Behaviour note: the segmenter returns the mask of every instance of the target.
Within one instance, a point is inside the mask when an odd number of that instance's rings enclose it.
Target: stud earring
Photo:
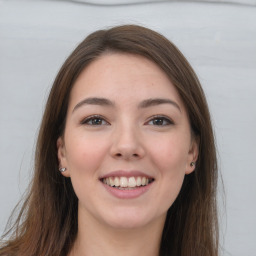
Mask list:
[[[59,171],[61,172],[65,172],[66,170],[66,168],[64,167],[62,168],[60,168]]]
[[[196,166],[195,165],[195,162],[191,162],[190,165],[192,167]]]

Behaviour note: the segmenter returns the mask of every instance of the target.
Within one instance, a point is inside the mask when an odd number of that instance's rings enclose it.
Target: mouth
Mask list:
[[[121,190],[132,190],[137,189],[141,187],[145,187],[155,181],[153,180],[155,179],[142,176],[134,177],[136,176],[126,177],[122,176],[122,177],[117,176],[113,176],[111,177],[101,178],[100,181],[110,187],[112,187]]]

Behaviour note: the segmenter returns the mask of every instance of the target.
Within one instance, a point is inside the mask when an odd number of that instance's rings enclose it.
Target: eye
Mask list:
[[[96,115],[88,117],[83,120],[82,120],[81,124],[83,124],[91,126],[96,126],[109,125],[109,123],[102,117],[98,115]]]
[[[165,126],[174,124],[172,120],[166,117],[162,116],[155,116],[149,120],[146,124],[150,125],[159,126]]]

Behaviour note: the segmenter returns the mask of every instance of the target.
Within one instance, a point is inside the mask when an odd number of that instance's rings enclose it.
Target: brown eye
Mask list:
[[[160,126],[165,126],[173,124],[173,122],[169,119],[165,117],[159,116],[160,117],[155,117],[151,119],[148,123],[149,125]]]
[[[100,116],[93,116],[89,117],[83,120],[81,123],[82,124],[94,126],[108,125],[109,124],[105,119]]]

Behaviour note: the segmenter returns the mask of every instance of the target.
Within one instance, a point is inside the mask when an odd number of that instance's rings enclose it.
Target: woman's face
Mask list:
[[[197,159],[197,143],[192,137],[188,117],[182,101],[176,90],[164,72],[154,63],[143,57],[129,54],[114,53],[104,55],[90,64],[78,77],[71,92],[67,115],[64,135],[57,142],[60,166],[68,168],[62,175],[71,178],[72,184],[79,201],[79,216],[116,228],[130,228],[141,227],[157,221],[164,221],[168,208],[172,205],[180,190],[185,175],[191,173],[194,167],[189,164]]]

